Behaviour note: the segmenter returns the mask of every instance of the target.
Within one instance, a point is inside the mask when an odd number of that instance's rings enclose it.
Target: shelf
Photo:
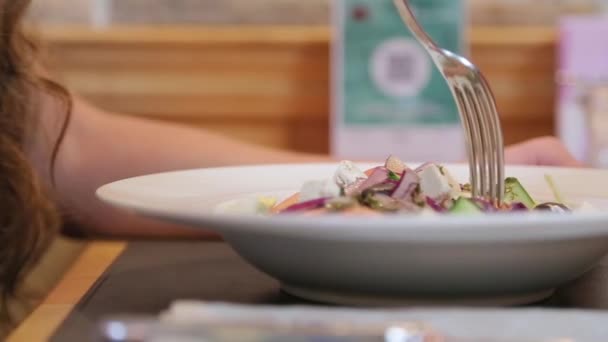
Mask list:
[[[146,43],[159,44],[286,44],[290,45],[307,44],[328,44],[331,38],[332,32],[331,28],[324,26],[179,26],[115,26],[104,29],[76,26],[47,26],[33,30],[43,36],[47,41],[61,43],[133,43],[142,44]],[[469,37],[471,45],[543,45],[554,44],[556,40],[556,29],[549,27],[488,27],[473,27],[469,33]]]

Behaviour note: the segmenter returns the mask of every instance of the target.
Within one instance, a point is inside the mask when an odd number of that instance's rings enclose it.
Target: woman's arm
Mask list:
[[[165,237],[200,236],[201,233],[183,229],[160,222],[148,220],[105,205],[95,197],[95,190],[101,185],[124,178],[152,173],[183,169],[243,164],[309,162],[328,160],[328,157],[299,154],[261,147],[237,141],[200,129],[109,113],[94,107],[77,97],[74,102],[73,115],[57,160],[56,176],[58,200],[74,223],[90,234],[105,236],[126,237]]]

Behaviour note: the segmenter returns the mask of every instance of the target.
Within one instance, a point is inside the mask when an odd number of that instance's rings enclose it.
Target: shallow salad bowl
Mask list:
[[[600,211],[591,213],[553,214],[549,213],[485,214],[469,216],[439,215],[435,216],[391,215],[376,217],[347,217],[339,215],[304,217],[295,215],[259,216],[238,213],[227,209],[245,205],[258,196],[272,196],[284,198],[299,190],[304,181],[326,178],[335,171],[337,164],[309,164],[305,165],[274,165],[193,170],[151,175],[119,181],[100,188],[97,195],[107,203],[151,217],[216,232],[225,238],[238,254],[258,269],[279,280],[285,290],[297,296],[317,301],[356,305],[400,305],[416,303],[515,304],[535,301],[549,296],[554,289],[580,276],[594,266],[608,251],[608,215],[602,211],[608,207],[607,171],[596,170],[529,167],[507,167],[508,176],[518,177],[534,198],[541,200],[552,200],[551,190],[545,183],[545,175],[551,175],[565,198],[574,206],[586,200]],[[467,165],[445,165],[459,181],[465,181],[469,174]],[[360,165],[363,169],[375,166],[371,165]]]

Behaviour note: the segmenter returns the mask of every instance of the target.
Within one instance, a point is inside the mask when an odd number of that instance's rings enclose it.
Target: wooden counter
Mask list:
[[[246,140],[267,145],[312,152],[328,152],[328,142],[330,95],[330,29],[326,27],[118,27],[104,30],[71,27],[46,27],[40,32],[49,46],[49,66],[74,90],[102,107],[130,114],[206,127]],[[553,133],[555,49],[556,35],[552,28],[508,28],[476,28],[471,31],[472,59],[488,77],[495,91],[503,120],[507,142]]]
[[[8,342],[31,342],[48,340],[81,299],[125,248],[127,243],[119,242],[91,242],[85,249],[55,288],[44,301],[8,338]]]

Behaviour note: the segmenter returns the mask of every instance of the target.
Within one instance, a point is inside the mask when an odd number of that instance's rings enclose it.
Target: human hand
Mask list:
[[[569,153],[564,145],[556,137],[543,137],[526,141],[509,147],[505,149],[505,160],[507,164],[529,165],[546,166],[579,167],[584,165],[578,161]]]

